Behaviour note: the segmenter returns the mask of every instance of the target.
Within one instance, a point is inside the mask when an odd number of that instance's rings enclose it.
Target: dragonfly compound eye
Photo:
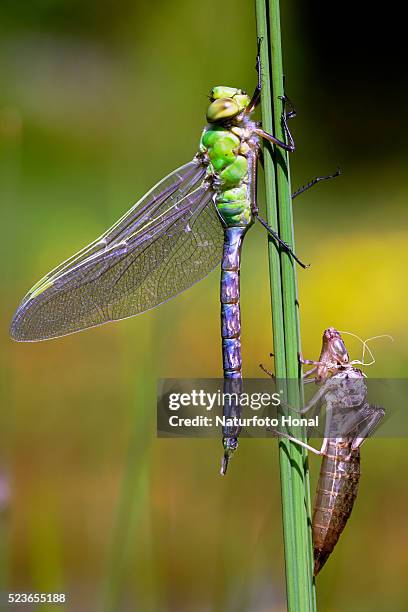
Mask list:
[[[230,119],[234,117],[240,113],[241,109],[238,103],[234,99],[230,98],[224,98],[222,99],[217,99],[212,102],[208,108],[206,117],[208,122],[212,123],[225,120]]]

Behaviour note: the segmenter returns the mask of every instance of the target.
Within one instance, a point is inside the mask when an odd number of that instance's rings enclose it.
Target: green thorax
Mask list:
[[[208,175],[212,177],[216,195],[215,202],[219,214],[226,227],[247,226],[253,221],[251,212],[250,193],[248,170],[248,156],[251,150],[244,137],[247,132],[240,119],[240,115],[249,102],[248,96],[242,91],[224,87],[217,87],[212,90],[211,97],[211,104],[207,113],[207,118],[211,117],[211,122],[207,125],[202,134],[200,142],[200,151],[206,156],[208,163]],[[234,119],[230,124],[226,124],[225,115],[233,105],[239,109],[239,116],[230,117]],[[217,114],[221,117],[219,121],[215,118]],[[232,108],[231,113],[236,109]]]

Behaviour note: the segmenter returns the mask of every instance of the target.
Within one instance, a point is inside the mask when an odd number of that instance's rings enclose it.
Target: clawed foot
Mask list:
[[[296,115],[296,110],[294,105],[290,98],[285,94],[282,96],[278,96],[278,98],[282,100],[283,104],[283,117],[285,117],[285,119],[290,119],[295,117]]]

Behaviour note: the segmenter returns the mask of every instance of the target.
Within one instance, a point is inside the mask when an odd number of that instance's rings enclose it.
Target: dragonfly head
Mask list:
[[[319,383],[325,380],[331,375],[335,375],[342,369],[351,367],[348,353],[340,334],[334,327],[330,327],[323,332],[322,347],[319,359],[319,365],[317,365],[316,382]]]
[[[328,361],[344,367],[349,364],[349,356],[341,335],[333,326],[324,331],[323,336],[322,354],[324,352]]]
[[[243,90],[224,86],[215,86],[210,93],[210,104],[207,110],[206,118],[209,123],[213,123],[224,122],[233,119],[246,109],[250,102],[250,98]]]

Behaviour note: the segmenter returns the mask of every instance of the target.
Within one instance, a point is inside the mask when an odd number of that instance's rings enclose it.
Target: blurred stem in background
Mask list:
[[[107,558],[107,566],[102,588],[101,611],[106,612],[113,612],[121,608],[126,590],[127,575],[135,549],[142,552],[145,559],[151,555],[146,548],[146,540],[151,544],[151,533],[150,524],[147,525],[147,532],[141,544],[140,524],[145,522],[146,507],[149,502],[149,474],[151,466],[152,414],[149,406],[155,384],[154,367],[151,358],[153,354],[148,349],[149,344],[154,344],[157,339],[156,328],[146,325],[146,333],[138,340],[145,344],[147,357],[144,363],[135,365],[136,375],[132,393],[128,399],[132,425],[122,479]],[[159,587],[153,577],[154,589],[146,584],[144,595],[151,600],[145,604],[151,610],[157,609],[157,602],[151,599],[158,596]],[[129,355],[127,351],[124,357],[134,364],[133,346],[130,342]],[[156,568],[152,569],[152,573],[156,574]]]
[[[282,505],[286,574],[287,599],[289,612],[312,611],[316,609],[316,604],[312,568],[312,544],[310,526],[310,491],[306,453],[298,446],[282,438],[279,443]],[[273,241],[269,239],[269,262],[274,346],[275,372],[277,379],[298,379],[300,375],[298,356],[300,345],[295,264],[286,252],[278,252]],[[257,34],[262,41],[261,54],[263,84],[262,93],[262,111],[263,129],[281,139],[286,139],[281,122],[283,107],[280,97],[284,95],[280,25],[279,0],[256,0]],[[294,238],[288,153],[276,148],[272,150],[267,144],[264,148],[264,158],[267,216],[269,225],[278,232],[282,239],[294,247]],[[301,399],[301,385],[288,385],[288,404],[297,407]],[[304,432],[291,427],[292,435],[303,437]]]

